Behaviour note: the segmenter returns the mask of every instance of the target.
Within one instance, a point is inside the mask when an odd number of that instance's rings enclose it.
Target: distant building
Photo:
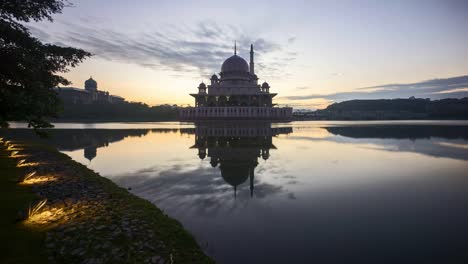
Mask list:
[[[258,84],[258,78],[254,70],[254,56],[253,45],[251,45],[250,54],[250,65],[241,57],[237,55],[236,45],[234,48],[234,55],[225,60],[222,65],[219,77],[215,74],[211,77],[211,84],[207,86],[202,82],[198,87],[198,93],[190,94],[195,100],[195,107],[188,107],[179,109],[179,118],[181,121],[212,120],[236,120],[241,119],[264,120],[277,120],[288,121],[292,119],[292,107],[276,107],[271,100],[278,94],[274,93],[270,93],[270,87],[268,83]]]
[[[90,76],[90,79],[86,80],[84,84],[84,89],[77,88],[71,87],[60,87],[56,89],[59,96],[65,104],[80,104],[103,103],[122,103],[126,100],[122,97],[114,95],[110,95],[108,91],[102,91],[98,90],[98,86],[96,81]]]

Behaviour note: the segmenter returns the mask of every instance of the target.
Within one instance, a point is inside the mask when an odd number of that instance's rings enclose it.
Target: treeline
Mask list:
[[[178,105],[165,105],[149,106],[143,103],[129,102],[124,103],[109,104],[107,103],[79,104],[64,104],[63,109],[58,116],[58,120],[67,121],[172,121],[177,119]]]
[[[410,98],[408,99],[389,99],[367,100],[353,100],[336,103],[329,105],[326,109],[303,113],[294,113],[297,119],[358,120],[362,120],[415,119],[468,119],[468,98],[456,99],[447,99],[435,100]]]

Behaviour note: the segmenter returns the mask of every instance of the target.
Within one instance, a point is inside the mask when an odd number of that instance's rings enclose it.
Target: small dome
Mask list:
[[[215,74],[214,74],[211,76],[211,80],[217,80],[218,78],[219,77]]]
[[[199,88],[206,88],[206,85],[202,82],[201,82],[198,87]]]
[[[261,86],[263,88],[269,88],[270,87],[268,83],[267,82],[263,82]]]
[[[224,61],[221,68],[221,72],[225,73],[228,72],[249,72],[249,67],[247,62],[241,57],[237,55],[233,55]]]
[[[97,83],[91,76],[89,79],[85,81],[85,89],[90,90],[88,89],[97,90]]]

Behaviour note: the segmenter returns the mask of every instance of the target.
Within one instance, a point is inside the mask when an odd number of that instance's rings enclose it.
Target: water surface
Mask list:
[[[338,261],[424,263],[433,262],[449,263],[453,260],[468,260],[468,123],[461,121],[404,121],[378,122],[298,122],[278,124],[221,124],[201,125],[170,123],[60,124],[51,140],[61,151],[123,187],[131,187],[131,192],[154,203],[172,217],[178,219],[196,238],[205,251],[221,263],[332,263]]]

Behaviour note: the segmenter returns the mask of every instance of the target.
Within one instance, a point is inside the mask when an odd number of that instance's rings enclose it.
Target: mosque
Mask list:
[[[65,104],[80,104],[103,103],[121,103],[125,101],[125,99],[119,96],[109,94],[109,92],[105,91],[98,90],[98,85],[96,81],[91,77],[84,82],[84,89],[77,88],[71,87],[61,87],[56,89],[59,96]]]
[[[272,100],[278,93],[270,93],[270,87],[268,83],[264,81],[261,85],[257,84],[259,79],[255,73],[254,62],[254,55],[253,44],[250,48],[250,62],[249,64],[241,57],[237,55],[237,48],[235,44],[234,49],[234,55],[225,60],[222,65],[220,75],[212,74],[209,86],[203,82],[198,85],[198,93],[189,94],[195,99],[195,107],[187,107],[179,109],[179,121],[215,120],[263,120],[290,121],[292,118],[292,107],[276,107]]]

